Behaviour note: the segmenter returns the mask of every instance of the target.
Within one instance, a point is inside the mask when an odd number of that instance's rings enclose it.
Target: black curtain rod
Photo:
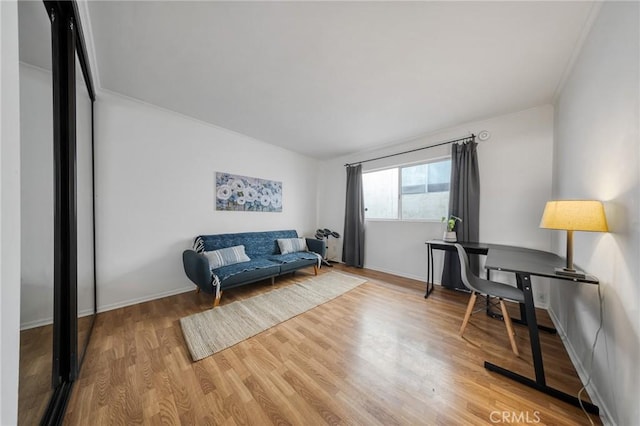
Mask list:
[[[377,160],[383,159],[395,156],[401,155],[418,151],[435,147],[454,143],[466,141],[475,141],[476,135],[472,133],[470,136],[465,137],[447,141],[415,149],[402,152],[374,158],[352,163],[346,163],[344,167],[349,167],[355,165]]]

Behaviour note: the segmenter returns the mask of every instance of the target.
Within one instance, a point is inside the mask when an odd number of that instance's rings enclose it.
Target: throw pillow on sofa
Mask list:
[[[220,267],[243,262],[247,262],[251,260],[246,254],[244,245],[238,245],[240,246],[235,246],[202,253],[209,261],[209,265],[212,270]]]
[[[308,250],[305,238],[289,238],[285,239],[277,239],[277,242],[280,249],[281,254],[285,254],[303,251],[308,251]]]

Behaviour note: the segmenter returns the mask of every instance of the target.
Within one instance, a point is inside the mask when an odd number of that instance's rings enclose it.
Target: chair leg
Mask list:
[[[503,300],[501,298],[499,301],[504,321],[506,327],[512,350],[516,356],[519,356],[519,352],[516,344],[515,337],[515,333],[512,324],[512,322]]]
[[[316,265],[314,265],[314,274],[317,275],[318,275],[318,266]]]
[[[463,322],[459,331],[459,335],[462,336],[469,320],[476,302],[476,300],[477,296],[475,292],[472,292],[468,303],[465,315]]]

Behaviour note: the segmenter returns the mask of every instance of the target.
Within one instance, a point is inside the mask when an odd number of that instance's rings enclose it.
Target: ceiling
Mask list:
[[[552,102],[590,21],[592,2],[561,1],[545,2],[288,2],[88,1],[89,22],[84,25],[95,56],[94,72],[98,87],[141,100],[317,159],[326,159],[402,141],[456,125]]]

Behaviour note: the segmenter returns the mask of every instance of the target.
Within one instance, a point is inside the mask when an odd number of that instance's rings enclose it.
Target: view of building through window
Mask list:
[[[398,219],[398,169],[394,168],[372,172],[363,173],[363,191],[365,207],[365,218],[394,219]]]
[[[450,159],[434,162],[393,168],[363,173],[363,187],[366,219],[426,220],[439,220],[448,214],[450,176],[451,170],[451,163]]]

